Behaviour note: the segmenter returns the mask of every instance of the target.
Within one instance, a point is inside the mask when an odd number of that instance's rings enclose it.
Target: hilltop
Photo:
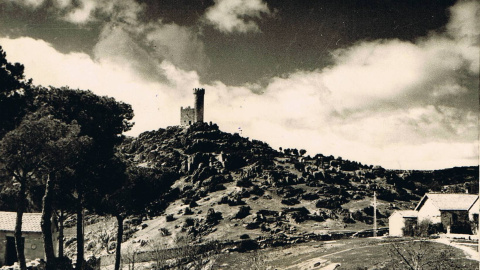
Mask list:
[[[180,239],[187,239],[191,242],[199,243],[212,240],[225,241],[237,241],[241,239],[288,239],[304,239],[312,236],[345,231],[355,231],[372,228],[373,218],[373,192],[377,193],[378,205],[377,214],[379,227],[387,226],[388,217],[395,209],[412,209],[426,191],[478,192],[475,188],[478,182],[477,167],[465,167],[431,171],[387,170],[378,166],[366,165],[337,157],[318,154],[313,156],[307,155],[304,150],[291,149],[275,150],[266,143],[221,131],[216,124],[197,123],[191,126],[175,126],[143,133],[135,138],[127,138],[120,148],[120,152],[127,161],[135,166],[169,173],[175,179],[158,184],[169,185],[169,191],[145,209],[145,215],[130,218],[126,223],[126,247],[139,249],[146,248],[148,243],[161,243],[162,247],[175,246]],[[94,242],[97,238],[93,232],[86,239]],[[114,231],[114,224],[110,223],[112,236]]]

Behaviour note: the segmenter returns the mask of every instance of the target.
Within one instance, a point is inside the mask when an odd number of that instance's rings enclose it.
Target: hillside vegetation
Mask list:
[[[255,239],[261,244],[275,238],[280,243],[302,241],[314,236],[342,231],[356,231],[373,227],[373,192],[377,193],[378,205],[377,214],[379,227],[387,225],[389,215],[396,209],[411,209],[426,191],[436,191],[476,192],[478,167],[466,167],[432,171],[417,171],[387,170],[377,166],[366,165],[336,157],[319,154],[312,157],[302,150],[290,149],[278,151],[263,142],[220,131],[218,126],[203,123],[186,127],[176,126],[143,133],[136,138],[127,138],[120,148],[121,155],[133,166],[169,175],[152,181],[168,190],[146,208],[143,215],[133,216],[127,220],[124,239],[127,249],[148,249],[155,245],[164,248],[176,246],[183,239],[198,243],[214,240],[223,241],[237,241],[243,239]],[[88,238],[92,241],[99,241],[93,232]],[[113,236],[114,227],[113,223],[110,230]],[[90,251],[96,251],[92,243]]]

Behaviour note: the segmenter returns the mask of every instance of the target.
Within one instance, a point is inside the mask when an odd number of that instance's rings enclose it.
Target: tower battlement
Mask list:
[[[200,94],[204,95],[205,93],[205,89],[203,88],[194,88],[193,90],[195,95]]]

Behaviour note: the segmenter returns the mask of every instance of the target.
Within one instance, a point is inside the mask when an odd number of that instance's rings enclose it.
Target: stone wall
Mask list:
[[[195,121],[195,109],[190,107],[186,107],[186,108],[181,107],[181,114],[180,125],[182,125],[187,126],[193,124]]]
[[[26,260],[33,260],[37,258],[45,259],[43,241],[41,232],[23,232],[22,235],[25,239],[25,254]],[[0,232],[0,266],[4,266],[6,258],[7,237],[14,237],[13,232],[6,232],[2,231],[4,232]]]
[[[441,222],[445,231],[448,232],[448,228],[450,228],[450,233],[469,233],[470,228],[468,216],[468,212],[463,210],[450,210],[448,211],[441,211]]]

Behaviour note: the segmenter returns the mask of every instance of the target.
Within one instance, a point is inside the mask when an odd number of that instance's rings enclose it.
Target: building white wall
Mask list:
[[[420,222],[424,220],[430,220],[433,224],[437,223],[441,223],[441,213],[439,209],[432,203],[432,201],[427,198],[423,206],[419,209],[418,214],[418,222]]]
[[[405,221],[402,215],[398,212],[394,212],[389,218],[389,236],[403,236],[403,229],[405,225]]]

